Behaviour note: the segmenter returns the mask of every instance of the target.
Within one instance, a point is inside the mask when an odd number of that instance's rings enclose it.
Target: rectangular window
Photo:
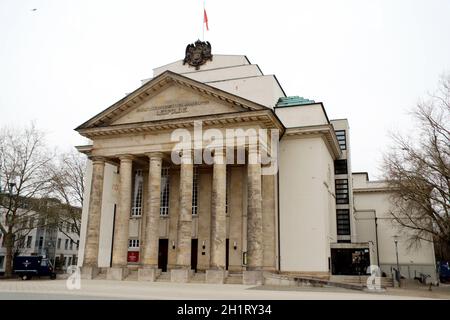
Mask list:
[[[129,248],[139,248],[139,239],[129,239]]]
[[[338,142],[341,150],[345,150],[347,149],[346,142],[346,131],[344,130],[337,130],[335,131]]]
[[[343,159],[345,160],[335,160],[334,162],[335,174],[348,174],[347,161],[347,160]]]
[[[42,249],[43,245],[43,237],[41,237],[40,236],[38,245],[39,249]]]
[[[335,185],[336,203],[339,204],[347,204],[349,203],[348,184],[348,179],[336,179],[335,181]]]
[[[32,236],[28,236],[27,239],[26,246],[27,248],[31,248],[32,240]]]
[[[69,240],[70,239],[65,239],[65,250],[68,250]]]
[[[61,238],[58,238],[57,243],[57,249],[60,249],[61,247]]]
[[[338,209],[336,210],[337,214],[337,234],[340,235],[350,235],[350,224],[349,209]]]
[[[74,244],[73,240],[70,240],[70,250],[73,250],[73,242]]]
[[[78,251],[79,247],[79,240],[77,240],[76,244],[76,248]]]
[[[161,181],[160,210],[160,215],[163,216],[168,216],[169,210],[169,168],[165,167],[167,168],[162,168],[161,177]]]
[[[192,197],[192,215],[197,215],[198,213],[198,169],[199,168],[195,167],[193,169],[193,178]]]
[[[68,266],[72,265],[72,257],[69,257],[68,260]]]
[[[136,170],[135,178],[134,191],[133,203],[131,215],[132,217],[142,216],[142,208],[143,186],[143,175],[142,170],[138,169],[140,170]]]

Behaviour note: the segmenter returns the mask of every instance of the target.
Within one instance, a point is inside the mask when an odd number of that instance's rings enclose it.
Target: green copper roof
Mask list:
[[[279,107],[284,107],[301,105],[315,103],[315,101],[314,100],[310,100],[302,97],[296,96],[291,96],[287,97],[283,97],[279,98],[279,99],[276,106]]]

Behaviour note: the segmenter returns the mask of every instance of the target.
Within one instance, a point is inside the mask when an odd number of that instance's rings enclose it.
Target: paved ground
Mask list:
[[[426,290],[417,293],[412,289],[391,289],[383,293],[369,293],[336,288],[290,287],[231,285],[219,285],[194,283],[184,284],[179,284],[164,282],[111,281],[105,280],[82,280],[81,290],[67,290],[65,280],[43,280],[45,279],[23,281],[15,280],[0,280],[0,300],[21,299],[54,299],[58,300],[77,299],[200,299],[271,300],[281,299],[285,300],[320,299],[347,299],[356,300],[379,299],[413,299],[436,298],[450,298],[446,293],[450,293],[450,287],[442,294],[432,295]]]

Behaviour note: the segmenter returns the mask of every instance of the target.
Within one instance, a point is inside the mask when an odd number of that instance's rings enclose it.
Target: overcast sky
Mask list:
[[[435,87],[440,75],[450,70],[450,0],[390,0],[382,1],[345,0],[277,1],[206,0],[210,31],[205,33],[205,40],[211,41],[213,54],[244,54],[266,74],[275,74],[288,95],[297,95],[323,102],[329,118],[348,118],[350,123],[353,171],[367,171],[374,179],[379,173],[381,155],[389,143],[388,130],[415,130],[406,111]],[[0,125],[18,126],[33,120],[41,128],[47,131],[50,143],[66,150],[84,141],[73,129],[139,86],[141,80],[152,76],[152,69],[183,58],[186,45],[202,37],[203,0],[157,1],[69,0],[0,0]]]

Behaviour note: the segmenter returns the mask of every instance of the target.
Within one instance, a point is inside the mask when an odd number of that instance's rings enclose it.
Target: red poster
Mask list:
[[[139,262],[139,251],[128,251],[128,260],[127,260],[128,262],[135,263]]]

